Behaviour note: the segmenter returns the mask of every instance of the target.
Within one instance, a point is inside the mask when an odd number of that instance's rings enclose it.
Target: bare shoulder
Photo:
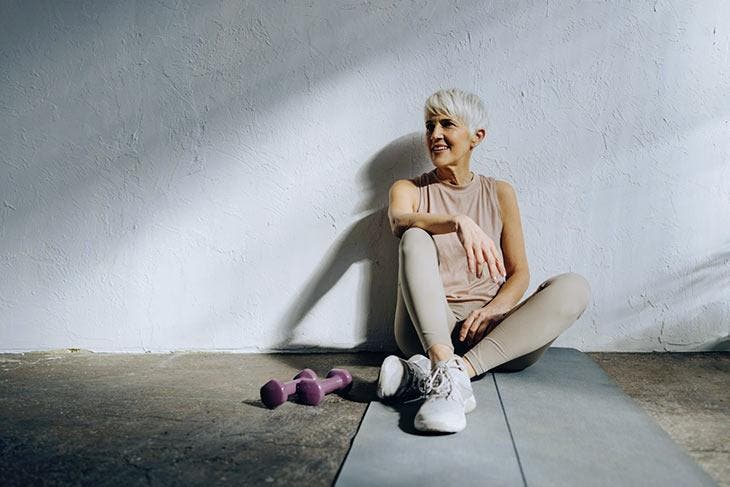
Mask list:
[[[390,189],[391,193],[396,193],[400,195],[406,195],[417,198],[418,196],[418,188],[412,179],[400,179],[395,181],[392,185]]]
[[[398,189],[403,190],[409,191],[411,187],[414,191],[417,187],[413,179],[397,179],[392,185],[392,187],[398,187]]]
[[[502,180],[495,179],[496,185],[497,194],[500,204],[500,206],[504,207],[513,204],[516,200],[516,193],[514,188],[509,182]]]
[[[417,187],[413,180],[409,179],[399,179],[393,183],[390,189],[390,197],[392,202],[397,202],[401,204],[407,201],[413,209],[411,211],[415,212],[417,208],[419,196]]]

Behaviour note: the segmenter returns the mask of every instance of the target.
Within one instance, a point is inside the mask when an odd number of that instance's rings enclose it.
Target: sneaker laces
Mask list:
[[[411,402],[426,398],[430,396],[442,396],[449,397],[454,387],[451,376],[447,373],[448,367],[448,363],[441,363],[433,370],[430,375],[422,377],[418,383],[419,396],[406,402]]]

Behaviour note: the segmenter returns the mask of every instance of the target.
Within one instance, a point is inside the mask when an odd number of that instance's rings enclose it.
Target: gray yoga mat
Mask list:
[[[471,486],[500,485],[521,485],[521,477],[514,452],[492,377],[487,375],[474,389],[478,409],[467,415],[467,428],[457,434],[425,434],[413,428],[413,420],[422,401],[392,407],[373,400],[369,405],[335,485],[340,486],[409,486],[448,485]]]
[[[549,348],[538,363],[519,372],[510,374],[494,374],[498,391],[501,397],[527,485],[554,486],[574,485],[617,486],[717,485],[715,481],[633,400],[586,354],[572,348]]]
[[[530,486],[611,485],[717,485],[714,481],[589,357],[578,350],[552,347],[532,366],[520,372],[488,374],[472,383],[478,407],[467,416],[467,429],[456,434],[426,435],[413,429],[413,419],[421,402],[389,407],[376,401],[370,403],[335,483],[339,487],[382,485],[479,485]]]

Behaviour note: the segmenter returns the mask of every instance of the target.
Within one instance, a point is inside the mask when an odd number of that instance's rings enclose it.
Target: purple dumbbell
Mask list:
[[[305,368],[296,375],[293,380],[283,383],[276,379],[272,379],[262,386],[260,390],[261,399],[264,405],[272,409],[286,402],[289,396],[297,391],[297,386],[301,380],[316,380],[318,375],[311,369]]]
[[[329,371],[325,379],[316,380],[308,379],[304,379],[296,386],[299,399],[304,404],[316,406],[321,402],[326,394],[335,391],[340,391],[345,392],[349,391],[352,385],[352,376],[346,369],[336,368]]]

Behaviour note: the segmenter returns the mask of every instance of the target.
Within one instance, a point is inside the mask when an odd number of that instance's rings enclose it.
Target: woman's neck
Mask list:
[[[468,166],[456,167],[445,166],[445,167],[436,168],[436,177],[444,184],[456,186],[462,186],[467,184],[472,181],[474,176],[471,172]]]

